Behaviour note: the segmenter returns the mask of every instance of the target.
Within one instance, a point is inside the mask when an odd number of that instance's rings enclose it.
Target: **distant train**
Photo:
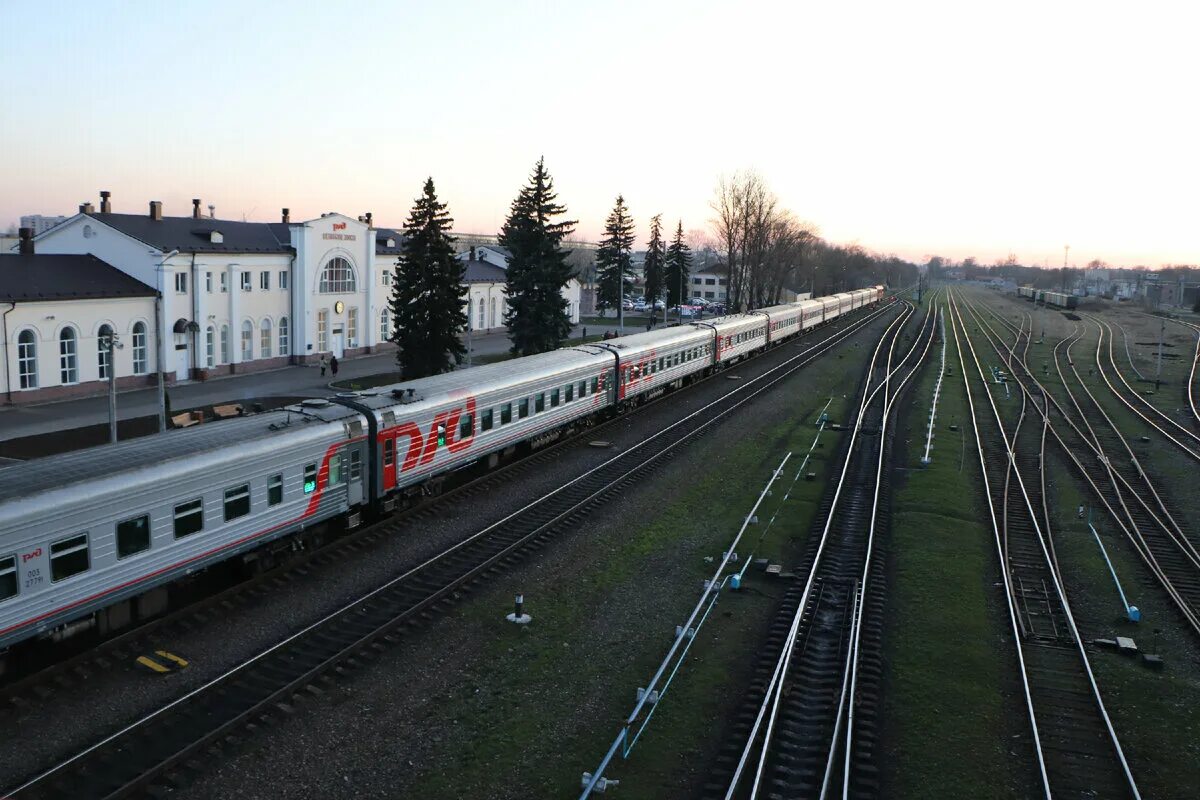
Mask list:
[[[1059,292],[1042,290],[1026,286],[1018,287],[1018,296],[1048,305],[1069,309],[1077,309],[1078,299],[1075,295]]]
[[[318,543],[330,521],[349,528],[438,490],[448,475],[476,464],[491,469],[520,448],[536,448],[608,414],[641,402],[859,308],[881,302],[885,287],[875,287],[630,335],[328,399],[312,399],[284,409],[15,464],[0,471],[0,674],[4,669],[4,650],[33,636],[61,638],[93,627],[108,633],[165,610],[168,583],[235,557],[263,567],[290,549]]]

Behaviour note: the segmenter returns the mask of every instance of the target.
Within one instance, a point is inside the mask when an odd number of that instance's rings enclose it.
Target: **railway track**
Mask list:
[[[1049,438],[1056,444],[1130,543],[1193,633],[1200,635],[1200,564],[1191,543],[1166,517],[1163,510],[1152,507],[1153,499],[1147,500],[1134,484],[1150,480],[1143,472],[1131,480],[1125,474],[1126,460],[1107,454],[1103,440],[1093,437],[1093,426],[1080,408],[1073,415],[1066,406],[1073,405],[1068,381],[1061,371],[1062,357],[1056,354],[1054,359],[1064,399],[1061,403],[1034,374],[1026,362],[1008,358],[994,328],[973,303],[964,301],[963,305],[993,349],[1009,368],[1021,392],[1046,397],[1046,421]],[[1065,341],[1056,345],[1056,351],[1064,346]]]
[[[882,673],[881,640],[885,586],[884,565],[875,534],[888,526],[889,489],[886,462],[895,399],[929,352],[935,330],[934,315],[928,312],[905,355],[896,356],[901,335],[915,311],[910,306],[879,343],[865,376],[851,434],[841,448],[842,472],[823,497],[805,553],[762,647],[749,692],[704,789],[712,797],[821,796],[841,785],[863,797],[877,794],[876,719]]]
[[[1045,488],[1045,446],[1050,425],[1045,409],[1049,398],[1022,391],[1020,412],[1007,429],[958,303],[952,294],[948,305],[978,451],[988,508],[1004,575],[1005,596],[1039,776],[1045,797],[1141,797],[1107,711],[1070,609],[1053,545]],[[972,379],[977,374],[983,391],[972,390]]]
[[[365,663],[398,639],[407,625],[418,623],[449,603],[477,579],[502,570],[575,523],[596,506],[643,477],[672,456],[684,444],[704,434],[718,422],[786,378],[877,317],[892,313],[892,307],[884,307],[837,334],[768,370],[520,510],[478,532],[230,670],[10,790],[15,797],[111,798],[154,786],[173,770],[186,766],[203,770],[204,753],[228,737],[235,736],[267,714],[289,711],[294,697],[305,691],[320,691],[315,682]]]

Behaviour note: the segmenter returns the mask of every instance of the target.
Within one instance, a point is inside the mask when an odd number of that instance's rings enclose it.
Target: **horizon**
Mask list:
[[[192,196],[216,205],[218,218],[272,221],[284,205],[306,220],[332,210],[354,217],[371,210],[381,225],[400,227],[427,174],[432,176],[460,234],[494,235],[538,156],[543,156],[580,241],[596,242],[616,195],[625,195],[643,247],[650,216],[660,212],[668,228],[710,229],[712,192],[721,175],[754,168],[796,217],[816,224],[823,239],[921,263],[934,255],[989,264],[1008,257],[1054,269],[1068,243],[1074,268],[1094,260],[1122,266],[1200,263],[1200,247],[1190,235],[1190,188],[1200,177],[1200,161],[1187,139],[1200,115],[1188,102],[1187,26],[1171,4],[1137,14],[1083,4],[1023,4],[970,18],[955,4],[928,1],[913,9],[877,4],[811,9],[754,2],[734,10],[717,3],[633,5],[620,9],[554,8],[519,3],[500,11],[485,4],[415,11],[371,2],[333,11],[213,0],[204,13],[243,22],[220,31],[222,58],[206,58],[211,42],[187,9],[132,3],[113,8],[0,9],[7,36],[0,68],[18,90],[9,123],[0,128],[0,147],[22,156],[6,167],[0,228],[26,214],[69,215],[104,188],[114,192],[114,212],[141,213],[149,200],[161,200],[168,215],[187,215]],[[611,112],[606,98],[615,84],[621,91]]]

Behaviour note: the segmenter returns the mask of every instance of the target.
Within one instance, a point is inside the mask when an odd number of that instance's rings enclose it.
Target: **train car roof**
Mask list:
[[[541,377],[553,375],[563,369],[586,366],[591,363],[612,364],[612,356],[581,347],[569,347],[534,355],[379,387],[360,393],[355,399],[367,407],[378,410],[390,409],[397,406],[437,405],[447,400],[518,384]],[[402,399],[393,393],[407,393],[412,390],[412,400]]]
[[[311,407],[298,405],[279,410],[245,416],[50,456],[13,464],[0,471],[0,503],[19,499],[53,489],[57,489],[116,473],[153,466],[221,449],[242,447],[251,442],[293,434],[317,422],[327,422],[358,416],[356,411],[325,401],[319,401]],[[328,427],[314,426],[314,439],[329,435]]]
[[[593,343],[588,346],[597,347],[606,345],[615,349],[619,352],[626,350],[636,350],[648,347],[659,347],[675,344],[682,344],[698,339],[712,339],[712,332],[697,327],[694,323],[683,325],[677,325],[618,337],[610,340]]]

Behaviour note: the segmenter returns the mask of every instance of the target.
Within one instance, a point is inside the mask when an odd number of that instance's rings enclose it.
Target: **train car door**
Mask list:
[[[364,448],[362,444],[355,444],[349,453],[348,478],[348,501],[350,506],[362,505],[364,499],[364,485],[363,452]]]

